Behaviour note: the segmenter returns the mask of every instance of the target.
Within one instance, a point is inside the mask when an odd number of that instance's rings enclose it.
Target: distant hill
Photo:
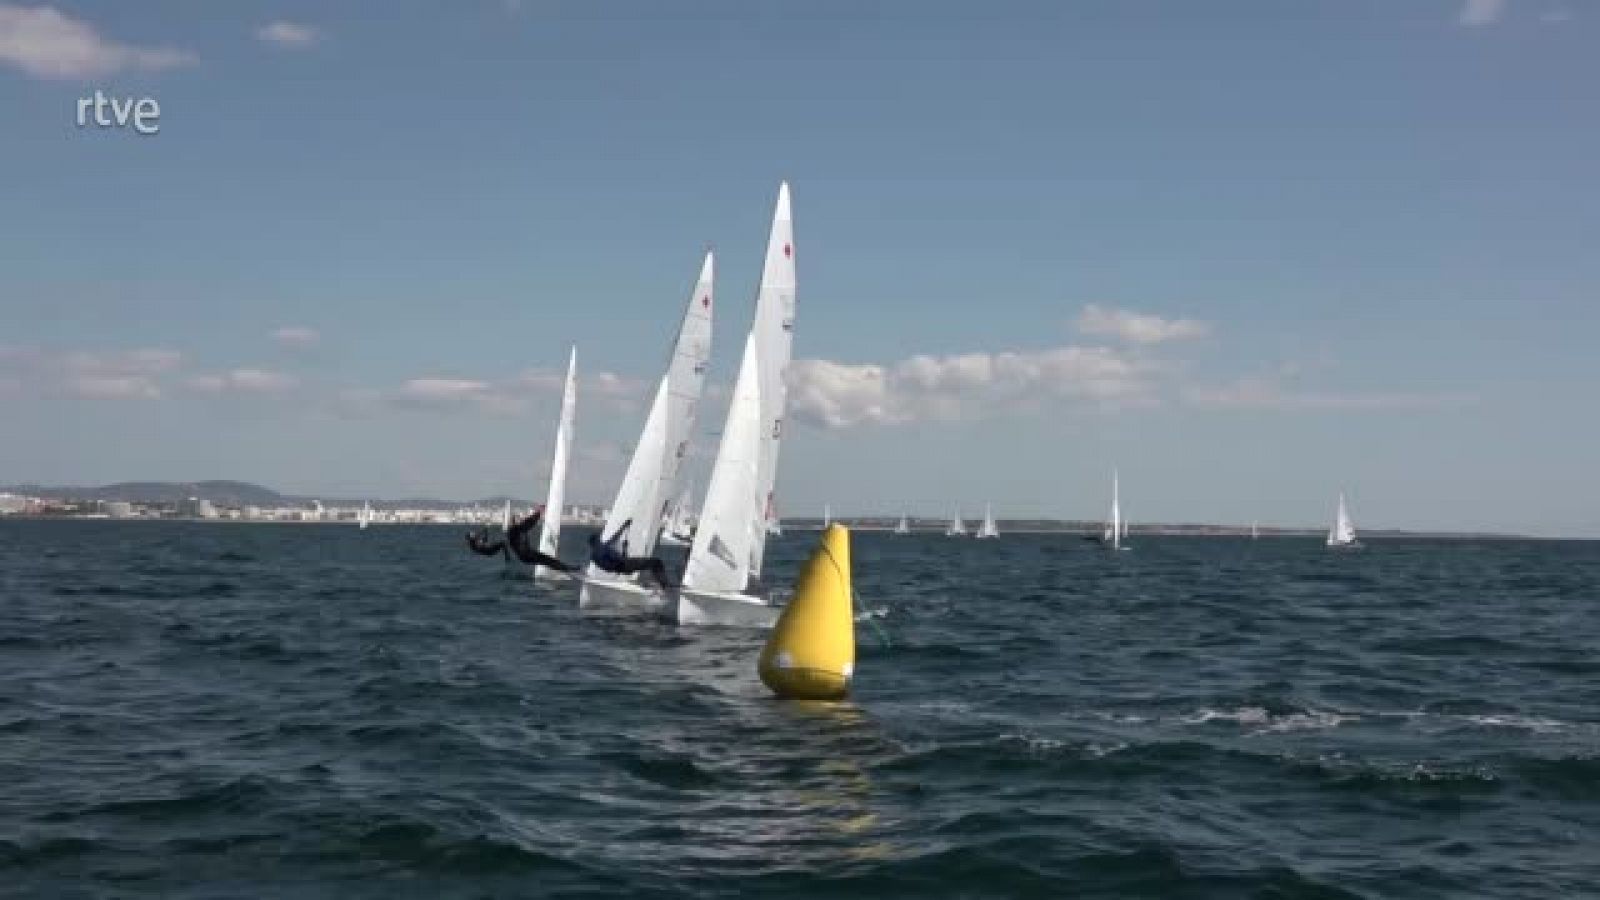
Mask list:
[[[449,501],[435,498],[417,497],[388,501],[373,497],[353,497],[308,496],[285,494],[253,483],[228,480],[210,480],[195,482],[123,482],[99,486],[50,486],[31,484],[0,486],[2,492],[59,500],[119,500],[142,504],[175,504],[191,497],[201,498],[221,507],[257,506],[265,508],[311,506],[317,500],[328,506],[358,506],[365,500],[391,508],[451,509],[467,506],[500,507],[509,498],[515,508],[532,505],[530,501],[502,496],[489,497],[475,502]]]
[[[7,492],[54,499],[117,500],[148,504],[177,503],[191,497],[198,497],[223,506],[258,506],[267,507],[292,505],[294,500],[268,488],[245,482],[221,480],[188,483],[168,482],[124,482],[95,487],[23,485],[0,488]]]

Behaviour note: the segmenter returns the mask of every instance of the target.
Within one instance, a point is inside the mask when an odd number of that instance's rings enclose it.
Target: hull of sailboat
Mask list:
[[[579,608],[585,612],[623,614],[658,614],[669,609],[670,605],[664,593],[629,581],[604,579],[589,579],[582,582],[579,595]]]
[[[770,604],[763,598],[747,594],[686,590],[678,592],[671,604],[668,618],[683,625],[714,625],[766,629],[773,628],[784,607]]]
[[[660,537],[658,543],[664,546],[671,546],[680,547],[689,546],[692,542],[692,538],[684,537],[669,533],[663,532]]]

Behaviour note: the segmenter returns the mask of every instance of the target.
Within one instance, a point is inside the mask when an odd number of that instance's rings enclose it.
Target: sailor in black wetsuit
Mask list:
[[[543,554],[530,545],[528,536],[536,530],[542,519],[544,508],[541,504],[528,516],[512,525],[507,532],[506,543],[512,553],[525,564],[550,568],[557,571],[570,573],[576,571],[575,567],[569,566],[557,558]]]
[[[466,539],[469,547],[474,553],[484,556],[492,556],[501,554],[505,548],[504,542],[497,541],[490,543],[488,527],[484,526],[475,532],[467,532]]]
[[[591,534],[588,539],[591,550],[591,562],[599,569],[616,574],[630,574],[648,570],[663,589],[672,590],[674,586],[668,576],[664,562],[658,557],[631,557],[627,555],[627,533],[632,523],[630,519],[625,521],[609,539],[602,541],[598,534]]]

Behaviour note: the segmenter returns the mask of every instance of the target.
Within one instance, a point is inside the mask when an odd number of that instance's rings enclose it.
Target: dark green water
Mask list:
[[[996,542],[856,534],[857,590],[890,642],[862,623],[855,698],[845,706],[807,707],[773,700],[753,675],[759,635],[579,615],[573,592],[499,578],[499,563],[467,556],[453,528],[0,521],[0,896],[213,898],[406,897],[1586,897],[1600,895],[1600,543],[1390,541],[1338,556],[1307,539],[1142,539],[1115,557],[1070,537],[1008,536]],[[782,537],[769,557],[774,583],[787,583],[816,536]]]

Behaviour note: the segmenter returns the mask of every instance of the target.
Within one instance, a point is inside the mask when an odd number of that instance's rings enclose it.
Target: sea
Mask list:
[[[756,678],[762,633],[580,613],[572,585],[540,585],[467,552],[458,527],[3,520],[0,524],[0,896],[35,898],[1065,898],[1564,898],[1600,896],[1600,542],[1377,539],[1358,552],[1331,552],[1314,538],[1143,537],[1118,554],[1071,536],[1008,534],[993,542],[858,531],[852,535],[859,652],[849,701],[812,705],[775,699]],[[768,581],[789,584],[818,536],[792,531],[769,545]],[[576,560],[585,534],[568,527],[564,550]]]

